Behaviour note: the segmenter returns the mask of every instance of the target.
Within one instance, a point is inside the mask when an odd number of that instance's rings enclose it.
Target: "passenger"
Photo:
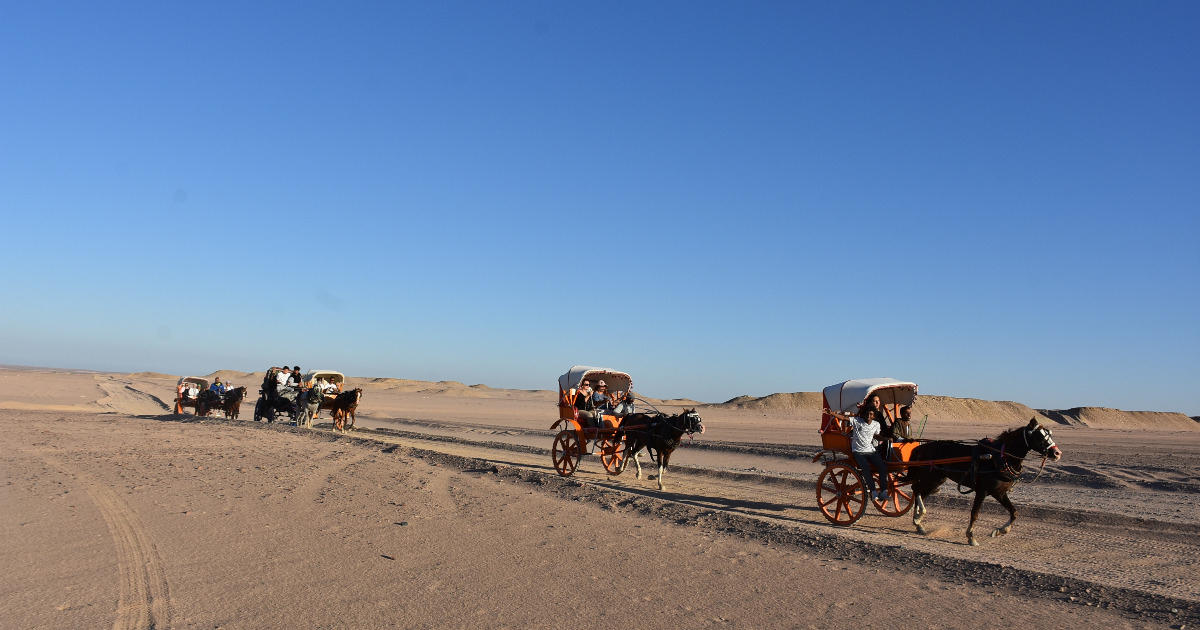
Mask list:
[[[593,394],[589,380],[583,380],[576,394],[572,404],[577,410],[577,414],[579,418],[585,426],[596,426],[596,419],[595,406],[593,400]]]
[[[601,412],[612,410],[612,401],[609,395],[608,388],[604,380],[599,380],[597,384],[597,389],[592,397],[592,401],[595,408]]]
[[[338,393],[339,388],[338,384],[331,380],[326,381],[322,379],[323,383],[322,388],[322,392],[325,394],[334,394]]]
[[[223,395],[226,391],[226,385],[222,383],[218,377],[210,387],[210,390],[218,394],[219,395]]]
[[[868,409],[875,411],[875,416],[880,425],[880,435],[884,438],[890,439],[893,438],[893,430],[889,423],[886,412],[879,395],[872,395],[868,402]]]
[[[283,389],[287,387],[290,379],[290,370],[288,367],[284,366],[277,371],[275,378],[277,386],[276,389],[276,393],[278,393]]]
[[[289,386],[299,389],[303,386],[303,378],[300,366],[297,365],[293,367],[290,379]]]
[[[199,389],[197,385],[193,382],[188,382],[188,386],[186,392],[186,397],[193,400],[197,398],[199,393]]]
[[[850,419],[851,437],[851,449],[854,457],[867,484],[870,495],[874,500],[884,502],[890,500],[887,491],[887,470],[885,462],[877,451],[874,443],[881,430],[881,426],[876,420],[876,412],[868,406],[860,410],[858,416]],[[871,473],[872,466],[878,472],[881,489],[877,492],[874,477]]]
[[[911,418],[911,405],[905,405],[900,408],[899,417],[897,421],[893,424],[893,433],[895,438],[906,440],[911,439],[911,428],[910,424]]]

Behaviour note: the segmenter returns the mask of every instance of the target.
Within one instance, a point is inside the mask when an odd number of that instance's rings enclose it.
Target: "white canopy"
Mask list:
[[[592,383],[594,390],[598,380],[605,380],[609,392],[628,391],[632,389],[632,379],[628,374],[610,369],[577,365],[572,367],[567,373],[559,377],[558,381],[560,393],[577,388],[585,377]]]
[[[182,385],[186,382],[196,384],[199,389],[208,389],[210,384],[208,380],[201,377],[190,376],[180,377],[178,385]]]
[[[863,402],[873,394],[879,394],[882,405],[911,405],[917,396],[917,384],[909,382],[904,382],[888,378],[850,380],[827,387],[823,390],[824,402],[832,410],[852,414],[856,413]]]
[[[323,378],[327,381],[332,382],[336,384],[340,384],[344,383],[344,376],[339,372],[328,370],[313,370],[308,372],[304,375],[303,380],[306,386],[311,386],[315,379],[319,378]]]

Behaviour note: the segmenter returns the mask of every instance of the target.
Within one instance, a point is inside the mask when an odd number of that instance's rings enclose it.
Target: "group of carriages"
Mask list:
[[[1007,493],[1019,478],[1024,457],[1033,452],[1055,461],[1063,454],[1054,442],[1051,431],[1033,419],[1025,426],[1006,431],[996,438],[969,442],[921,439],[924,427],[910,427],[912,407],[917,398],[917,384],[888,378],[848,380],[824,389],[820,432],[822,448],[812,459],[825,462],[816,485],[817,505],[824,517],[837,526],[851,525],[864,515],[868,502],[883,516],[900,517],[915,506],[913,521],[918,533],[926,533],[921,523],[926,511],[923,500],[948,480],[956,483],[962,493],[975,493],[967,534],[969,544],[976,545],[972,530],[985,497],[992,496],[1010,512],[1009,522],[993,530],[992,537],[1008,533],[1017,515]],[[646,450],[659,468],[659,489],[671,454],[684,436],[704,431],[695,408],[673,416],[654,410],[644,413],[635,410],[631,376],[622,371],[576,365],[558,379],[559,416],[550,429],[557,429],[551,451],[552,466],[561,476],[573,476],[584,454],[597,455],[607,474],[620,475],[632,458],[641,478],[639,451]],[[887,429],[877,448],[883,462],[883,471],[859,464],[852,449],[852,423],[876,414],[883,416],[877,420]],[[580,396],[593,396],[587,385],[604,380],[617,394],[598,398],[623,403],[597,406],[580,403]],[[878,475],[880,492],[870,493],[873,480],[865,475]]]
[[[266,372],[254,409],[253,420],[271,423],[284,419],[294,425],[311,427],[322,411],[329,411],[335,428],[341,432],[353,429],[358,405],[362,397],[362,388],[346,389],[344,374],[330,370],[315,370],[293,376],[287,368],[271,367]],[[173,411],[178,414],[190,407],[197,416],[205,416],[217,410],[223,411],[226,418],[238,419],[241,402],[246,398],[246,387],[226,388],[216,378],[211,384],[207,378],[186,376],[179,379]],[[281,379],[280,374],[286,371],[289,378]]]
[[[914,434],[909,414],[917,397],[917,384],[888,378],[848,380],[825,388],[822,393],[821,449],[812,459],[824,463],[816,484],[817,507],[832,524],[848,526],[862,518],[869,503],[883,516],[900,517],[915,507],[913,520],[918,532],[925,533],[920,521],[926,512],[923,500],[948,480],[975,494],[967,534],[969,543],[976,544],[972,530],[984,499],[991,495],[1010,512],[1010,522],[992,532],[993,537],[1009,532],[1017,514],[1007,494],[1019,476],[1023,459],[1033,451],[1055,461],[1062,456],[1049,431],[1033,418],[1028,425],[973,443],[922,439],[923,426]],[[646,452],[657,466],[659,489],[671,455],[683,438],[705,430],[694,407],[673,415],[661,412],[647,401],[634,397],[632,377],[623,371],[576,365],[558,378],[558,418],[550,428],[556,430],[551,449],[552,465],[560,476],[573,476],[585,454],[597,455],[607,474],[620,475],[632,458],[641,479],[640,452]],[[347,391],[343,374],[325,369],[290,375],[287,368],[267,369],[254,412],[254,420],[271,423],[282,417],[299,426],[311,426],[322,410],[330,411],[336,430],[352,430],[362,388]],[[218,409],[235,420],[247,388],[211,387],[207,379],[188,376],[179,380],[175,405],[176,414],[190,406],[200,417]],[[877,449],[883,468],[863,462],[852,449],[853,424],[869,416],[886,427]],[[878,493],[868,491],[876,485],[871,475],[878,476]],[[637,403],[644,403],[650,408],[639,412]]]

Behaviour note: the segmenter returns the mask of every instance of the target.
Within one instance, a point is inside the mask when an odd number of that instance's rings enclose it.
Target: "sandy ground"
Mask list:
[[[444,384],[351,379],[365,390],[357,431],[347,435],[249,421],[260,375],[225,375],[253,390],[239,421],[169,414],[175,377],[0,369],[0,533],[0,599],[7,628],[264,628],[663,626],[769,628],[1011,627],[1020,624],[1066,628],[1194,627],[1200,620],[1200,587],[1192,571],[1200,553],[1200,430],[1129,425],[1129,416],[1106,418],[1120,428],[1054,425],[1065,459],[1019,485],[1013,496],[1023,514],[1010,536],[965,545],[966,506],[949,486],[930,505],[930,537],[916,536],[909,517],[867,516],[850,528],[831,527],[815,508],[816,411],[790,408],[701,407],[707,431],[676,453],[661,492],[654,480],[605,475],[596,457],[585,457],[573,478],[560,478],[549,465],[554,395]],[[925,437],[978,438],[1012,426],[1007,416],[930,420]],[[984,512],[982,533],[1004,521],[998,509]]]

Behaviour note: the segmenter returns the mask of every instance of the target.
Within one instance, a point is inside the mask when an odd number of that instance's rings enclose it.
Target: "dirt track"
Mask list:
[[[1148,472],[1135,461],[1121,466],[1074,466],[1023,485],[1013,495],[1023,516],[1010,536],[989,539],[986,532],[1007,520],[1004,511],[989,501],[977,529],[983,544],[975,548],[966,545],[964,531],[969,504],[948,486],[930,502],[929,537],[914,534],[910,515],[890,519],[872,511],[851,528],[834,528],[815,507],[815,485],[811,480],[690,466],[674,466],[666,477],[667,491],[659,492],[655,481],[635,479],[632,466],[620,476],[608,476],[595,456],[585,456],[575,477],[563,480],[550,467],[548,448],[448,435],[460,427],[413,421],[401,429],[358,430],[354,437],[398,444],[464,467],[476,468],[486,461],[500,475],[520,477],[562,495],[617,510],[634,510],[678,524],[737,534],[775,544],[792,544],[845,560],[906,569],[942,580],[1008,590],[1020,595],[1076,602],[1165,620],[1200,614],[1200,583],[1193,579],[1192,559],[1200,558],[1200,530],[1193,519],[1197,511],[1194,475],[1166,471]],[[742,461],[779,456],[779,446],[709,445],[710,450],[734,449]],[[1122,474],[1143,484],[1103,483],[1114,474]],[[1152,494],[1142,486],[1165,485],[1180,492]],[[496,432],[506,435],[539,433],[509,429]],[[1025,496],[1039,495],[1041,505],[1030,506]],[[873,552],[880,547],[890,550],[881,557]]]
[[[915,535],[909,517],[866,516],[851,528],[831,527],[816,509],[808,446],[705,443],[705,448],[682,449],[666,478],[667,490],[661,493],[652,479],[635,480],[632,469],[615,478],[604,474],[597,457],[586,456],[574,478],[560,478],[549,466],[549,432],[396,421],[347,436],[333,434],[321,425],[314,431],[242,421],[198,420],[189,416],[141,416],[150,425],[138,430],[154,441],[157,433],[195,434],[199,424],[212,429],[252,429],[246,440],[268,444],[286,433],[289,457],[306,457],[304,444],[342,444],[328,472],[316,467],[310,481],[276,482],[301,488],[380,457],[415,458],[475,475],[493,476],[582,507],[618,514],[635,514],[718,538],[727,536],[786,550],[850,572],[889,571],[987,593],[1116,613],[1134,622],[1175,626],[1200,623],[1200,589],[1192,578],[1193,561],[1200,557],[1200,535],[1196,523],[1196,452],[1177,448],[1175,468],[1154,467],[1155,457],[1128,453],[1119,456],[1075,448],[1071,465],[1049,472],[1036,482],[1021,485],[1014,498],[1023,513],[1012,534],[1001,538],[982,538],[980,548],[965,545],[966,504],[949,486],[930,504],[929,537]],[[187,600],[184,594],[169,591],[159,544],[152,542],[135,506],[110,489],[114,478],[92,477],[96,469],[72,450],[47,449],[33,444],[51,474],[66,475],[92,498],[116,545],[120,575],[118,627],[139,628],[191,625],[165,602]],[[984,534],[1005,519],[997,507],[986,511],[977,531]],[[324,483],[309,490],[318,501],[326,491]],[[44,434],[62,434],[64,418]],[[132,484],[128,493],[147,486]]]

